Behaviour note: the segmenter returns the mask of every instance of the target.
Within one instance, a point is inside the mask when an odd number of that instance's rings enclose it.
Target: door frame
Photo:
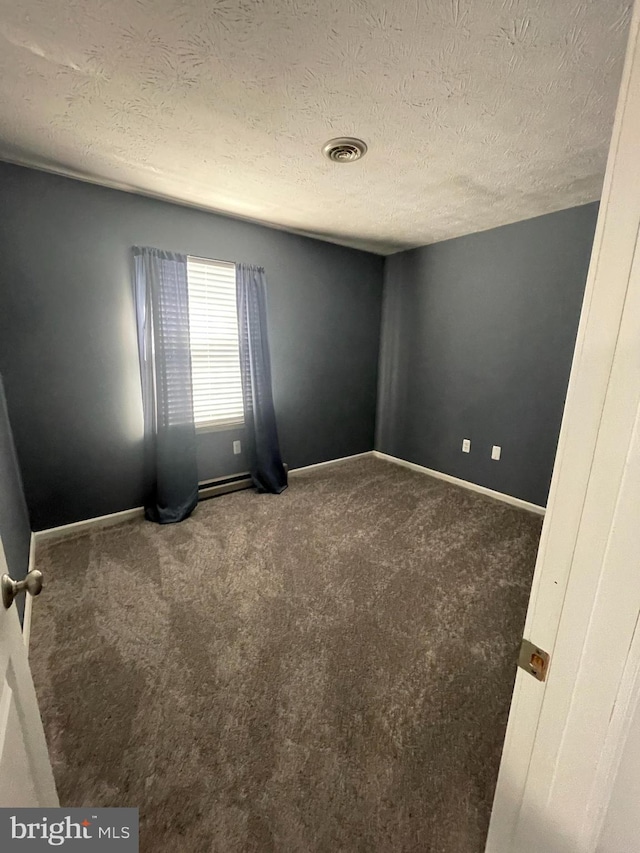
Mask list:
[[[548,680],[542,683],[518,669],[485,853],[530,853],[536,851],[590,853],[595,850],[630,719],[637,703],[640,686],[640,636],[635,629],[640,606],[640,585],[633,581],[633,539],[625,514],[639,477],[637,408],[640,401],[640,263],[640,170],[637,165],[640,139],[640,0],[636,0],[633,15],[565,409],[523,636],[552,654]]]

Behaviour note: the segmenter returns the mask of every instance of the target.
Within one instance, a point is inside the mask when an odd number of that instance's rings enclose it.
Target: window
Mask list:
[[[187,266],[194,417],[196,429],[216,429],[244,424],[244,413],[240,366],[238,326],[237,317],[235,264],[198,258],[188,257]]]

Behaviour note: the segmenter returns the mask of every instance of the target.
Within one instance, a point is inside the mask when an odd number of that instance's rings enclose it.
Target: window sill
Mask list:
[[[196,425],[196,433],[220,432],[225,431],[233,431],[239,429],[244,429],[245,425],[244,420],[240,420],[236,421],[232,421],[208,424]]]

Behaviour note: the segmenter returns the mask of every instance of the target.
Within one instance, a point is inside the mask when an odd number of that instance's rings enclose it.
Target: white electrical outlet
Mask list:
[[[233,441],[233,451],[234,455],[239,455],[241,452],[241,442],[240,440],[237,440]]]
[[[462,451],[466,453],[470,452],[471,443],[470,439],[463,439],[462,444]]]
[[[499,446],[494,445],[492,448],[491,457],[492,460],[500,460],[501,454],[501,447]]]

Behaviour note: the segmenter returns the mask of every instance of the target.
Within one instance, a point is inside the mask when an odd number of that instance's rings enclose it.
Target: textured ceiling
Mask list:
[[[599,197],[622,62],[631,2],[621,0],[246,0],[0,0],[0,158],[254,219],[382,253],[441,240],[594,200]],[[354,164],[332,164],[319,153],[328,137],[358,135],[370,145],[366,158]]]

